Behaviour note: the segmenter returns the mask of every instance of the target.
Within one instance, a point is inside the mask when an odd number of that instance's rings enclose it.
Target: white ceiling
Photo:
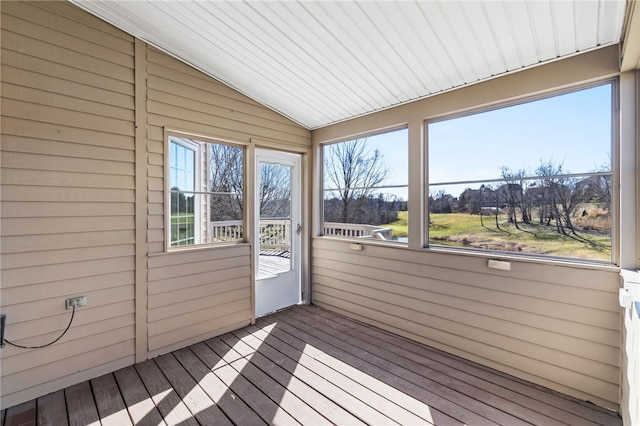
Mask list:
[[[351,118],[566,56],[620,42],[626,5],[625,0],[381,1],[152,1],[70,0],[75,4],[135,36],[167,52],[310,129],[314,129]]]

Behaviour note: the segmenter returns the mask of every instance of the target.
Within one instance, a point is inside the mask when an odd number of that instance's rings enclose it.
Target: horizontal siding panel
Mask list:
[[[0,180],[3,184],[33,186],[93,188],[130,189],[135,189],[134,180],[133,176],[115,175],[53,171],[18,169],[3,166],[3,172]]]
[[[98,160],[110,159],[112,161],[130,163],[134,163],[134,153],[133,146],[128,149],[116,148],[55,141],[30,138],[20,136],[4,135],[2,143],[3,152],[10,152],[25,153],[49,156],[59,156]]]
[[[149,164],[151,165],[164,166],[164,158],[163,154],[152,153],[148,153],[147,157],[148,163]]]
[[[397,260],[424,266],[434,266],[446,269],[477,272],[497,277],[506,277],[512,280],[516,284],[519,279],[529,279],[534,275],[538,281],[559,285],[612,292],[617,294],[619,285],[617,268],[604,268],[599,266],[586,264],[565,264],[557,262],[538,263],[534,261],[527,261],[526,257],[511,260],[512,264],[512,271],[501,271],[487,268],[487,258],[483,256],[466,255],[463,250],[452,253],[444,253],[433,250],[411,250],[404,248],[373,245],[366,245],[367,256],[382,259]],[[346,253],[354,253],[349,248],[349,241],[340,241],[328,238],[314,238],[313,243],[314,249],[324,249]],[[506,285],[505,290],[510,288]]]
[[[72,249],[32,252],[27,253],[5,254],[0,255],[2,262],[2,268],[7,270],[17,268],[48,265],[61,263],[65,263],[89,260],[95,260],[109,258],[126,256],[135,254],[134,245],[130,244],[122,244],[118,245],[103,247],[93,247]]]
[[[28,56],[44,59],[53,64],[62,64],[70,65],[74,68],[124,82],[133,83],[133,57],[124,63],[111,62],[92,55],[87,55],[80,52],[74,51],[74,46],[64,47],[59,46],[50,43],[45,40],[38,40],[16,32],[8,31],[3,28],[1,32],[3,40],[2,44],[8,50],[21,53]],[[40,73],[40,68],[37,68],[33,70]]]
[[[188,84],[179,78],[180,74],[171,71],[163,70],[156,66],[152,66],[152,73],[148,77],[148,85],[150,94],[156,91],[189,99],[218,107],[225,108],[231,111],[253,117],[259,117],[281,125],[296,127],[308,133],[308,131],[285,117],[249,99],[225,86],[217,85],[210,80],[198,87]]]
[[[32,302],[35,300],[58,299],[65,300],[70,297],[88,292],[92,292],[112,286],[133,286],[135,282],[134,271],[123,271],[94,276],[84,277],[72,279],[66,279],[62,281],[53,281],[25,286],[15,287],[6,287],[1,290],[2,300],[2,304],[6,306]],[[92,308],[92,316],[95,316],[95,309],[96,301],[92,300],[90,304]],[[133,303],[130,308],[133,309]]]
[[[441,349],[572,395],[610,405],[616,404],[619,375],[619,312],[617,305],[617,283],[614,270],[578,266],[538,264],[512,259],[512,271],[506,272],[489,270],[486,265],[487,258],[367,245],[363,254],[357,254],[349,249],[349,242],[319,238],[313,240],[313,302]]]
[[[149,215],[158,215],[163,216],[165,211],[164,205],[156,203],[157,204],[153,204],[149,203],[147,207],[147,211]]]
[[[70,96],[74,98],[93,101],[101,105],[111,106],[133,111],[134,106],[133,87],[129,85],[112,84],[115,80],[105,78],[105,84],[101,85],[99,79],[93,74],[69,70],[60,78],[53,74],[45,74],[34,72],[29,68],[13,67],[3,63],[2,70],[4,82],[41,91]]]
[[[165,235],[164,234],[164,230],[148,230],[147,235],[147,242],[149,243],[160,242],[164,242]]]
[[[149,269],[153,269],[171,266],[178,266],[187,263],[193,263],[246,256],[250,256],[251,252],[251,246],[247,244],[235,244],[231,245],[214,247],[207,249],[198,249],[178,251],[174,251],[165,255],[155,256],[148,257],[148,265]],[[251,260],[248,259],[246,261],[248,265]]]
[[[206,102],[198,101],[186,97],[186,94],[175,95],[156,90],[150,89],[147,96],[149,102],[157,102],[158,106],[167,105],[173,105],[188,111],[197,112],[214,116],[220,119],[229,120],[229,123],[243,123],[251,128],[264,129],[271,131],[282,132],[281,139],[293,139],[297,141],[301,138],[308,139],[308,130],[288,124],[283,124],[267,119],[252,115],[248,115],[245,111],[237,111],[230,105],[223,107]]]
[[[87,113],[122,120],[127,120],[133,122],[134,116],[134,111],[120,107],[117,107],[104,104],[99,104],[93,101],[77,98],[73,96],[64,95],[6,83],[2,83],[1,88],[3,98],[27,102],[39,105],[48,106],[78,112]]]
[[[616,329],[615,315],[603,315],[595,320],[590,315],[593,311],[586,308],[570,307],[555,303],[550,306],[549,302],[518,296],[487,292],[482,296],[478,296],[475,288],[448,283],[431,282],[428,288],[422,289],[403,285],[393,286],[393,293],[418,298],[424,301],[433,302],[456,309],[460,309],[523,325],[533,325],[540,329],[601,343],[617,348],[619,341],[619,333]],[[388,282],[383,275],[376,278],[359,275],[357,271],[350,273],[338,265],[328,265],[318,261],[323,265],[314,264],[314,273],[326,278],[325,282],[330,284],[332,278],[386,291],[389,289]],[[441,285],[443,289],[452,288],[450,292],[433,291]],[[404,277],[399,277],[399,282]]]
[[[323,287],[319,291],[326,292],[330,290],[339,291],[348,288],[348,291],[378,302],[388,302],[393,308],[411,310],[417,314],[424,313],[434,320],[426,322],[435,326],[441,321],[452,321],[462,324],[464,328],[471,326],[465,334],[471,338],[476,335],[475,329],[480,329],[522,342],[513,347],[521,347],[523,352],[528,352],[526,345],[533,345],[619,367],[619,351],[617,347],[604,344],[592,340],[589,335],[581,336],[572,336],[560,333],[556,330],[545,330],[540,328],[535,320],[528,324],[519,323],[513,320],[494,317],[490,310],[502,309],[490,305],[482,312],[473,312],[472,302],[462,303],[452,300],[452,304],[445,304],[449,301],[439,296],[431,296],[425,292],[411,292],[407,295],[400,286],[394,286],[392,291],[380,290],[374,287],[381,282],[364,285],[356,284],[354,278],[346,277],[349,281],[342,281],[316,273],[316,282]],[[505,312],[506,316],[518,317],[519,312]],[[406,317],[410,318],[412,314],[408,312]],[[455,309],[455,316],[450,315]],[[477,306],[483,303],[476,301]]]
[[[82,128],[129,136],[133,136],[134,132],[134,126],[131,121],[109,118],[91,114],[72,111],[3,98],[2,101],[3,115],[35,121],[45,122],[72,127]]]
[[[512,348],[504,350],[491,346],[484,342],[484,335],[475,340],[416,322],[406,320],[379,310],[379,306],[371,306],[367,304],[354,303],[346,298],[340,298],[320,292],[316,289],[314,293],[314,302],[323,307],[339,306],[345,314],[352,312],[365,321],[413,339],[457,355],[517,376],[566,393],[576,395],[576,390],[581,398],[589,399],[593,396],[616,404],[618,387],[615,381],[602,380],[583,373],[549,364],[541,360],[528,357],[512,352]]]
[[[110,246],[135,242],[134,237],[134,233],[130,230],[120,231],[89,232],[83,233],[75,233],[72,238],[62,238],[58,235],[30,236],[3,237],[1,243],[2,253],[15,253],[64,249],[73,248],[104,246]]]
[[[2,165],[1,281],[2,312],[8,315],[7,337],[24,344],[39,344],[49,342],[63,331],[72,315],[63,302],[71,296],[87,295],[89,305],[77,310],[71,327],[59,344],[33,351],[7,347],[3,350],[2,405],[16,403],[72,384],[75,378],[87,379],[112,367],[135,362],[135,196],[134,168],[135,152],[134,129],[134,39],[66,2],[11,2],[2,4],[2,123]]]
[[[134,67],[133,52],[127,53],[118,51],[114,49],[93,42],[87,39],[86,34],[95,34],[96,32],[90,28],[85,26],[76,26],[76,33],[71,35],[22,18],[20,15],[28,16],[28,14],[11,7],[8,13],[4,13],[3,24],[3,29],[10,32],[35,40],[41,41],[54,46],[58,46],[64,49],[70,50],[85,57],[96,58],[104,61],[133,69]]]
[[[237,299],[229,298],[223,303],[198,310],[189,310],[179,314],[166,318],[149,322],[149,329],[148,329],[150,341],[154,337],[174,331],[188,329],[193,327],[197,328],[200,323],[224,316],[239,312],[250,310],[250,299],[240,292],[231,295],[241,297]],[[225,327],[225,323],[213,327],[213,329]],[[200,334],[204,331],[197,331]],[[185,335],[189,333],[185,330]]]
[[[90,378],[100,375],[97,371],[102,371],[101,367],[111,367],[112,362],[119,366],[118,360],[125,358],[129,363],[121,366],[131,365],[134,348],[134,340],[130,339],[111,345],[102,345],[99,338],[96,345],[76,355],[69,355],[65,358],[48,364],[34,366],[17,374],[4,376],[3,381],[3,392],[9,394],[44,384],[42,378],[47,377],[50,381],[62,379],[62,383],[72,384],[73,373],[82,372],[83,370],[96,369],[88,373]]]
[[[128,79],[124,81],[116,79],[109,75],[102,75],[74,67],[66,63],[59,64],[43,59],[27,55],[23,53],[5,49],[2,53],[3,71],[8,73],[8,78],[2,78],[5,82],[46,92],[65,95],[84,100],[91,101],[90,95],[99,94],[100,98],[92,99],[103,105],[110,105],[131,110],[132,102],[126,100],[126,96],[133,96],[134,86],[132,81]],[[76,92],[68,89],[76,87]],[[53,85],[58,81],[60,85]],[[112,94],[112,99],[107,95]]]
[[[101,159],[75,158],[71,157],[35,154],[31,154],[7,151],[3,152],[1,163],[3,167],[19,168],[30,170],[42,170],[66,172],[87,173],[133,176],[134,172],[134,164],[130,163]]]
[[[211,96],[209,100],[203,96],[206,92],[175,83],[180,88],[175,88],[175,93],[167,93],[167,82],[158,82],[154,84],[153,78],[150,76],[148,95],[148,99],[163,104],[174,105],[189,110],[193,110],[238,122],[248,123],[265,128],[275,130],[309,139],[309,131],[293,123],[285,123],[249,113],[244,105],[233,105],[233,100],[228,100],[219,96]],[[190,89],[198,94],[186,93]],[[158,90],[154,89],[154,85],[158,85]]]
[[[162,279],[180,277],[207,272],[216,271],[250,265],[250,258],[241,256],[233,256],[224,258],[213,258],[207,261],[198,262],[194,262],[172,265],[164,267],[150,267],[149,271],[148,280],[151,282]]]
[[[233,279],[217,280],[208,283],[193,287],[182,287],[178,288],[174,291],[149,296],[148,301],[148,308],[151,309],[159,308],[176,303],[185,302],[223,293],[233,290],[243,288],[250,289],[251,285],[250,277],[241,277]]]
[[[112,217],[80,217],[70,220],[67,218],[12,218],[4,219],[1,236],[31,235],[64,234],[72,240],[74,233],[107,231],[112,230],[116,231],[119,230],[134,229],[134,218],[127,216],[116,216]]]
[[[191,326],[174,330],[169,332],[153,336],[149,335],[149,349],[152,356],[167,352],[177,348],[187,346],[241,327],[248,324],[250,320],[251,311],[248,303],[235,302],[217,309],[215,315],[202,315],[202,313],[194,313],[196,321]]]
[[[210,129],[203,134],[213,137],[226,137],[226,135],[243,135],[229,138],[232,140],[246,141],[252,137],[259,136],[280,140],[288,141],[303,146],[308,146],[309,139],[299,136],[289,134],[245,122],[232,120],[218,116],[212,115],[193,109],[188,109],[180,107],[148,100],[147,103],[149,114],[148,124],[161,126],[164,123],[160,120],[166,120],[171,119],[173,123],[178,121],[181,122],[181,127],[175,125],[174,128],[185,128],[190,129],[194,125],[199,125]],[[224,136],[220,136],[221,131],[227,134]]]
[[[161,178],[163,178],[164,174],[164,169],[162,166],[154,165],[149,165],[148,168],[148,174],[147,172],[148,177]]]
[[[251,274],[251,270],[249,266],[241,266],[241,267],[225,269],[220,271],[202,273],[189,275],[185,277],[182,276],[155,281],[149,283],[149,297],[152,298],[156,295],[167,293],[172,293],[178,289],[187,289],[209,284],[222,282],[228,280],[234,280],[238,278],[243,278],[250,282]]]
[[[3,203],[2,210],[2,214],[3,218],[67,217],[67,218],[80,217],[112,216],[130,216],[134,215],[134,205],[131,203],[93,203],[71,202],[48,202],[45,204],[39,201],[33,201],[15,202],[9,202]]]
[[[80,22],[76,20],[68,18],[66,15],[71,12],[74,7],[67,7],[63,15],[51,13],[49,10],[41,8],[41,4],[26,3],[19,6],[13,2],[6,2],[3,6],[2,10],[6,14],[20,18],[38,26],[66,34],[74,38],[80,35],[83,40],[117,51],[130,56],[134,56],[133,37],[124,38],[119,34],[110,34],[109,32],[98,30],[86,22]]]
[[[57,1],[46,1],[44,2],[36,2],[37,6],[50,13],[50,15],[60,15],[78,22],[84,25],[90,26],[100,33],[103,33],[120,38],[128,42],[134,42],[134,37],[125,32],[102,20],[89,14],[81,9],[67,2]]]
[[[118,272],[134,270],[134,260],[130,255],[125,257],[75,262],[68,264],[62,264],[50,265],[28,268],[23,268],[7,270],[2,270],[2,280],[4,288],[54,281],[58,281],[83,277],[87,277]]]
[[[215,95],[233,99],[255,106],[263,108],[266,111],[272,111],[259,103],[234,89],[203,73],[151,47],[147,50],[148,66],[148,72],[149,76],[155,76],[181,84],[197,88],[201,88],[210,93]],[[277,120],[282,120],[283,116],[273,112],[274,116],[278,115]]]
[[[132,314],[111,318],[109,320],[70,328],[66,335],[60,340],[60,344],[51,346],[35,351],[20,351],[3,357],[3,367],[16,374],[27,369],[32,365],[42,364],[44,358],[48,363],[59,361],[67,357],[69,353],[75,353],[85,350],[79,345],[85,345],[92,348],[108,346],[130,340],[134,338],[133,315]],[[31,340],[36,344],[51,341],[51,337],[39,337]],[[58,334],[64,330],[65,324]],[[29,344],[26,340],[23,344]],[[58,337],[54,334],[53,338]]]
[[[332,277],[334,273],[344,273],[340,277],[350,276],[360,280],[375,279],[396,284],[403,287],[413,288],[430,292],[428,297],[447,297],[460,298],[474,303],[479,300],[486,301],[489,310],[504,308],[518,312],[517,317],[512,320],[526,322],[527,313],[535,315],[536,323],[548,321],[554,328],[556,319],[587,324],[611,330],[614,334],[618,335],[619,317],[617,313],[542,299],[536,296],[507,293],[495,288],[485,288],[460,282],[444,281],[437,279],[430,279],[427,284],[425,277],[357,265],[350,264],[324,258],[314,258],[314,266],[320,274],[327,274]],[[411,266],[401,264],[408,272]],[[400,288],[396,291],[404,291]]]
[[[150,329],[150,334],[156,334],[158,329],[167,330],[173,326],[169,323],[177,318],[176,325],[181,323],[178,318],[186,312],[194,312],[207,309],[216,310],[219,306],[239,300],[249,301],[251,297],[251,291],[250,286],[245,285],[243,287],[195,299],[179,302],[148,310],[148,319],[151,324],[155,324]],[[182,322],[183,327],[187,322]]]
[[[55,125],[55,124],[35,122],[18,118],[13,118],[1,116],[1,126],[4,138],[8,135],[36,139],[44,143],[59,141],[64,143],[83,144],[90,148],[93,147],[101,147],[114,149],[133,150],[133,139],[127,136],[108,134],[87,129],[81,129]],[[45,148],[44,154],[48,153]]]
[[[617,306],[611,303],[610,295],[617,292],[617,274],[613,272],[601,275],[594,271],[584,273],[584,286],[572,285],[573,277],[567,282],[546,281],[543,270],[554,266],[521,264],[512,260],[512,273],[493,273],[486,265],[487,259],[473,259],[469,258],[469,262],[458,259],[456,268],[437,264],[426,264],[415,262],[412,257],[421,253],[408,250],[388,249],[389,253],[387,256],[367,245],[367,256],[355,254],[351,251],[336,246],[337,250],[328,250],[323,252],[322,257],[335,259],[350,263],[367,265],[399,272],[409,272],[413,275],[453,282],[461,282],[469,285],[495,289],[501,291],[592,307],[600,309],[618,312]],[[571,268],[566,267],[558,274],[566,276],[570,275]],[[472,260],[479,260],[483,265],[478,269]],[[423,252],[422,257],[427,258],[431,257],[431,253]],[[595,274],[599,281],[587,276]],[[576,275],[581,275],[580,270],[576,270]],[[449,255],[449,257],[459,257],[459,255]],[[479,275],[487,279],[478,279]],[[513,271],[517,268],[523,271]],[[537,277],[533,281],[530,277]]]
[[[25,315],[24,311],[13,312],[11,323],[11,335],[18,339],[37,340],[46,342],[48,337],[55,334],[60,335],[61,331],[65,329],[69,322],[71,314],[71,310],[65,310],[64,297],[60,300],[44,300],[22,305],[26,308],[40,307],[46,310],[46,315],[41,316],[31,315]],[[87,307],[77,308],[72,327],[108,322],[110,318],[134,315],[134,301],[131,296],[133,292],[122,286],[106,290],[104,289],[87,293],[89,303]],[[18,348],[13,348],[11,353],[21,353]],[[116,294],[117,290],[123,290],[122,295]],[[106,297],[104,301],[98,298],[102,296]],[[37,334],[32,331],[37,328]],[[83,336],[76,334],[76,338]]]
[[[165,354],[191,345],[242,328],[250,323],[250,312],[244,311],[240,311],[222,318],[215,319],[206,323],[199,324],[198,327],[190,330],[192,332],[187,338],[178,331],[173,332],[154,338],[152,348],[149,353],[150,358]],[[224,326],[217,328],[212,328],[218,326],[223,323]],[[195,334],[200,330],[201,334]],[[165,342],[169,343],[163,344]]]
[[[147,181],[147,189],[151,191],[163,191],[164,189],[164,180],[159,178],[149,178]]]

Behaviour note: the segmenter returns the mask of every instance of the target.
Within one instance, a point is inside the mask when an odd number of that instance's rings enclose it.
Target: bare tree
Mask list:
[[[527,169],[521,169],[517,171],[512,171],[509,167],[501,166],[501,177],[505,179],[507,184],[502,187],[507,208],[508,218],[509,222],[514,224],[518,228],[518,222],[517,213],[519,208],[522,223],[530,223],[531,219],[530,209],[530,201],[526,194],[527,180],[523,179],[527,176]]]
[[[242,198],[244,182],[243,161],[243,152],[242,148],[220,144],[208,144],[209,172],[209,190],[212,192],[210,204],[211,208],[210,221],[239,220],[243,218],[243,198]]]
[[[339,200],[336,217],[343,223],[353,223],[358,221],[358,211],[376,191],[376,188],[388,178],[390,172],[383,160],[383,156],[377,149],[371,152],[368,146],[368,139],[364,138],[325,146],[325,170],[325,188],[334,188]]]
[[[260,163],[260,188],[259,188],[260,214],[261,218],[284,218],[290,216],[291,196],[290,192],[291,184],[291,169],[287,166],[277,164],[265,163]]]
[[[562,164],[555,164],[551,161],[545,162],[541,161],[540,165],[536,171],[537,175],[542,176],[541,183],[543,190],[543,195],[551,213],[556,223],[556,228],[559,233],[566,234],[570,231],[571,233],[576,234],[572,219],[580,204],[586,201],[589,195],[588,186],[584,180],[562,176],[570,172],[563,170]]]

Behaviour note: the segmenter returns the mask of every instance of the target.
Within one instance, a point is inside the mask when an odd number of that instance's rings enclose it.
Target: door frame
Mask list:
[[[300,236],[300,241],[297,248],[298,266],[297,276],[300,291],[302,292],[299,303],[310,304],[310,245],[309,220],[310,210],[309,206],[310,198],[309,190],[310,184],[308,172],[309,168],[309,151],[303,149],[303,152],[292,150],[284,150],[274,145],[269,144],[257,146],[250,144],[247,157],[248,167],[247,181],[252,183],[250,191],[245,192],[248,198],[247,202],[251,207],[247,225],[248,236],[252,242],[252,305],[251,309],[252,315],[251,322],[255,324],[256,314],[256,287],[258,282],[259,254],[260,250],[259,231],[259,207],[257,197],[259,189],[260,170],[259,165],[260,158],[269,160],[270,153],[276,157],[280,154],[298,156],[298,161],[300,180],[296,183],[299,193],[299,218],[302,229]],[[292,224],[292,229],[296,226]],[[294,183],[292,179],[292,188]]]

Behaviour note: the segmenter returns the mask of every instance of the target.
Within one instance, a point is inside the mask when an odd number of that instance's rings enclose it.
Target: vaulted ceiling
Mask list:
[[[161,49],[310,129],[317,128],[543,63],[620,42],[627,4],[624,0],[568,0],[417,1],[155,1],[70,0],[76,4],[117,27]]]

